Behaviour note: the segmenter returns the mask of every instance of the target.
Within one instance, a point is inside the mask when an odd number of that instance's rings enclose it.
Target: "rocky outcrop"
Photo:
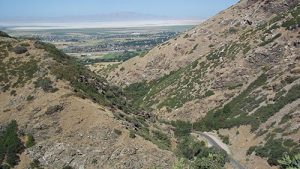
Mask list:
[[[270,49],[263,48],[259,48],[254,51],[253,55],[249,56],[247,59],[248,62],[255,67],[268,66],[276,65],[277,64],[284,58],[282,58],[283,52],[283,48],[284,47],[276,45],[278,46],[275,46]]]

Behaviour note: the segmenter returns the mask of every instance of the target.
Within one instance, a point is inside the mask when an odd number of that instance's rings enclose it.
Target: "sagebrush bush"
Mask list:
[[[17,45],[17,46],[13,48],[13,52],[15,52],[17,54],[22,54],[28,51],[26,47],[19,45]]]
[[[58,90],[55,88],[53,88],[53,82],[49,79],[51,78],[45,77],[47,78],[41,78],[41,77],[37,79],[34,83],[35,84],[35,88],[41,88],[46,92],[52,92],[52,93]]]

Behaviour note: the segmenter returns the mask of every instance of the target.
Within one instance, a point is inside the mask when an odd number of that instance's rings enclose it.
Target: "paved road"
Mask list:
[[[209,135],[205,133],[199,132],[193,132],[196,134],[200,135],[206,139],[207,139],[208,142],[214,147],[220,150],[224,150],[227,154],[231,164],[234,169],[247,169],[244,167],[237,161],[233,158],[228,150],[230,149],[228,147],[227,149],[222,146],[224,145],[221,145],[217,142],[220,142],[213,139],[215,138],[213,138]]]

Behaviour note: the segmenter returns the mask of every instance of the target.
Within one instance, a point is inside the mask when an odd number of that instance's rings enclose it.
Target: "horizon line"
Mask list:
[[[43,30],[64,29],[78,29],[99,28],[121,28],[142,27],[147,27],[168,26],[176,26],[193,25],[197,25],[203,22],[205,20],[181,20],[177,19],[179,20],[148,20],[126,21],[85,21],[79,22],[81,21],[73,22],[35,22],[29,23],[31,22],[21,23],[4,23],[0,21],[0,29],[1,27],[7,30]]]

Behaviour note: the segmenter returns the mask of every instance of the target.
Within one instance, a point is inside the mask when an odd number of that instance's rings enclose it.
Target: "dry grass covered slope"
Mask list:
[[[138,136],[131,138],[128,131],[133,127],[127,122],[115,118],[114,113],[121,112],[128,115],[132,112],[126,104],[126,99],[118,88],[110,85],[105,81],[79,65],[71,58],[57,50],[51,45],[42,43],[37,41],[17,39],[8,37],[0,36],[1,73],[0,92],[0,123],[3,128],[12,120],[16,120],[19,128],[19,135],[25,143],[29,134],[33,136],[36,144],[22,152],[20,161],[16,168],[40,167],[49,168],[62,168],[65,166],[71,166],[75,168],[147,168],[156,167],[171,168],[175,157],[171,152],[159,149],[156,145]]]

